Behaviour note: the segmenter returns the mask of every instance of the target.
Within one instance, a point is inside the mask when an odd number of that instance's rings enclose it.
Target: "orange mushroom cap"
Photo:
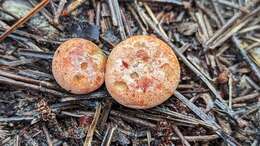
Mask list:
[[[104,74],[105,70],[106,58],[101,49],[93,43],[87,40],[79,38],[75,38],[67,41],[61,44],[56,51],[53,58],[52,65],[52,71],[55,79],[60,86],[66,90],[72,93],[77,94],[85,94],[95,90],[103,84],[104,80]]]
[[[168,99],[172,95],[178,84],[180,80],[180,66],[176,56],[170,47],[164,42],[154,36],[141,35],[131,37],[118,44],[112,51],[107,61],[105,77],[105,82],[107,89],[113,98],[118,102],[123,105],[131,108],[144,109],[153,107],[162,103]]]

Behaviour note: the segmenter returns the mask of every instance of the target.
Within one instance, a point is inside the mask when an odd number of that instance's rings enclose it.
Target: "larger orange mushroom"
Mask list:
[[[55,79],[59,85],[68,91],[75,94],[85,94],[95,90],[103,84],[104,80],[104,74],[105,70],[106,58],[101,49],[93,43],[87,40],[79,38],[75,38],[67,41],[61,44],[56,51],[53,58],[52,65],[52,71]]]
[[[162,103],[168,99],[172,95],[178,84],[180,79],[180,66],[178,61],[174,53],[170,47],[165,43],[159,39],[154,36],[141,35],[131,37],[120,43],[113,49],[107,61],[105,77],[105,82],[107,89],[114,99],[118,102],[123,105],[131,108],[144,109],[153,107]]]

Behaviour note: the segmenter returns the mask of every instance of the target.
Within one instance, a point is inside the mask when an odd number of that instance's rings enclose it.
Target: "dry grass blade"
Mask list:
[[[220,36],[222,34],[231,26],[232,26],[233,23],[242,16],[242,13],[240,12],[238,13],[237,13],[230,19],[229,20],[226,24],[225,22],[225,25],[220,28],[219,30],[214,33],[214,35],[204,44],[207,46]],[[205,48],[205,52],[207,49],[209,48]]]
[[[224,131],[214,120],[215,119],[213,119],[207,115],[200,109],[195,105],[187,99],[181,94],[177,91],[175,91],[174,95],[180,100],[188,107],[199,117],[206,122],[210,124],[214,127],[215,132],[225,141],[232,146],[239,146],[240,144],[232,137],[226,133]]]
[[[93,145],[91,144],[93,137],[96,127],[96,125],[98,121],[101,111],[101,104],[98,104],[96,107],[96,111],[94,115],[94,119],[93,119],[91,124],[88,130],[84,144],[84,146],[89,146]]]
[[[188,124],[189,122],[192,123],[197,124],[205,126],[209,128],[213,128],[212,125],[209,124],[201,120],[194,118],[190,116],[185,115],[180,113],[168,110],[161,108],[155,108],[154,110],[163,114],[167,114],[165,115],[170,116],[174,118],[175,119],[180,119],[187,122]]]
[[[259,7],[247,15],[242,18],[241,23],[237,24],[233,27],[229,28],[226,32],[223,33],[225,34],[221,34],[214,42],[211,43],[213,44],[208,47],[212,49],[213,49],[221,45],[228,39],[233,35],[236,33],[250,21],[253,20],[254,16],[260,11],[260,7]]]

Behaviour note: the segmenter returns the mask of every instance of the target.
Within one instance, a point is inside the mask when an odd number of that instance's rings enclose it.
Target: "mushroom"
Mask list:
[[[66,90],[72,93],[77,94],[85,94],[95,90],[103,84],[104,80],[104,76],[106,60],[106,57],[100,48],[93,43],[87,40],[79,38],[75,38],[67,41],[61,44],[56,51],[53,58],[52,65],[52,71],[55,79],[60,86]]]
[[[105,82],[107,89],[111,95],[116,101],[125,106],[132,108],[141,109],[145,109],[153,107],[162,103],[168,99],[172,95],[178,84],[180,80],[180,66],[176,56],[170,47],[164,42],[154,36],[142,35],[134,36],[127,39],[118,44],[112,51],[107,61],[106,67],[105,78]]]

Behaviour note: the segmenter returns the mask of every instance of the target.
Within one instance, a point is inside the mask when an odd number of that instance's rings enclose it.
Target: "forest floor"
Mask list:
[[[182,0],[51,0],[0,0],[0,59],[0,145],[7,146],[57,146],[120,145],[151,146],[155,145],[168,146],[172,145],[197,146],[223,145],[240,146],[260,146],[260,5],[259,0]],[[60,88],[53,77],[51,69],[52,56],[59,45],[68,39],[77,37],[89,39],[99,46],[108,55],[116,44],[130,36],[141,35],[154,35],[166,42],[176,54],[181,64],[181,80],[178,87],[173,96],[164,103],[154,108],[143,110],[129,109],[119,104],[112,99],[104,85],[99,89],[87,95],[73,95]]]

